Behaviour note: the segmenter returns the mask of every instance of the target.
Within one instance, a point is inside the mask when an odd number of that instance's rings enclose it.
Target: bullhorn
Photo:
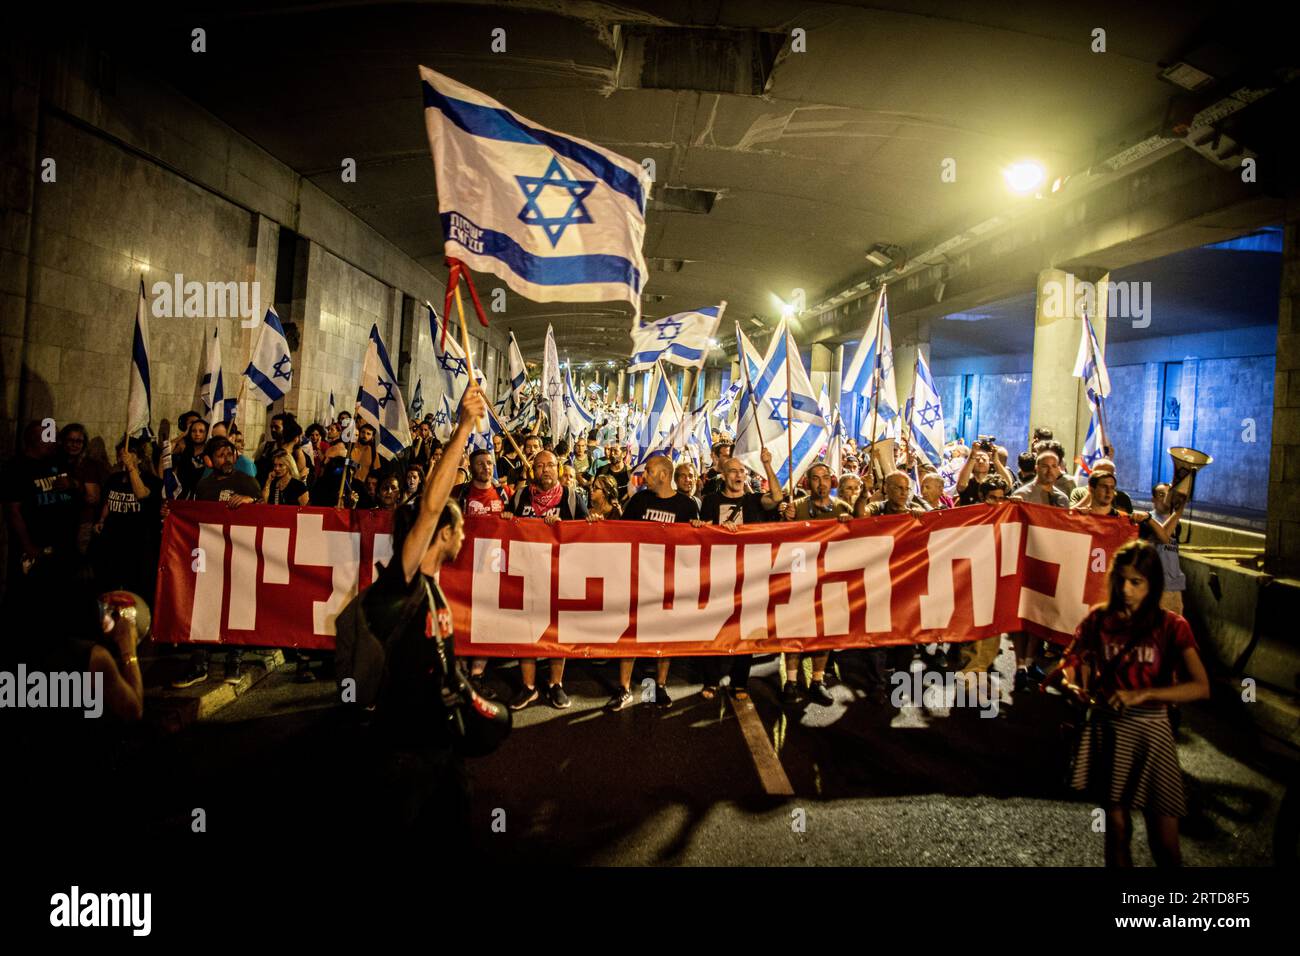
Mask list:
[[[1178,446],[1168,449],[1173,463],[1174,472],[1169,494],[1169,507],[1173,510],[1190,500],[1193,493],[1196,473],[1212,463],[1213,459],[1210,455],[1192,448]]]

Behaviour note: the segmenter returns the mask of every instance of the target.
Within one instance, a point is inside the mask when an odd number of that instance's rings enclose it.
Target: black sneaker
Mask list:
[[[535,686],[531,688],[524,685],[509,703],[510,710],[520,710],[524,708],[529,704],[539,699],[539,693]]]
[[[1015,674],[1013,689],[1016,692],[1024,692],[1028,690],[1029,684],[1029,676],[1026,668],[1018,668]]]
[[[470,675],[469,680],[471,686],[477,695],[486,700],[493,701],[497,699],[497,694],[486,684],[483,674],[477,675]]]
[[[799,701],[799,695],[797,682],[788,680],[784,682],[781,698],[781,702],[786,705],[796,705]]]
[[[657,683],[655,684],[654,701],[655,705],[664,708],[668,708],[672,706],[673,701],[666,689],[665,685]]]
[[[308,660],[299,660],[294,680],[298,683],[310,683],[316,680],[315,674],[310,670],[310,666]]]
[[[825,706],[831,706],[834,702],[834,698],[823,681],[812,681],[809,685],[808,690],[808,694],[812,701]]]
[[[620,711],[630,706],[634,700],[631,691],[623,688],[618,688],[603,708],[607,711],[612,712]]]
[[[224,682],[228,684],[238,684],[243,676],[242,656],[233,656],[227,662],[225,670]]]
[[[548,693],[550,705],[558,709],[565,709],[571,706],[572,702],[560,684],[554,684],[549,687]]]
[[[207,663],[190,663],[182,676],[172,682],[171,686],[178,689],[193,686],[207,680],[209,675]]]

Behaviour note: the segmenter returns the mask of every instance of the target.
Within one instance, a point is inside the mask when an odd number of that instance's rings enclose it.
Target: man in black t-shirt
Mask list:
[[[769,494],[748,491],[748,469],[738,458],[729,457],[721,466],[721,475],[725,483],[722,491],[705,497],[699,520],[691,522],[696,528],[706,523],[721,526],[730,531],[737,531],[740,526],[756,524],[779,519],[777,509],[782,499]],[[710,699],[716,696],[723,673],[729,670],[731,694],[738,699],[748,699],[747,685],[753,654],[704,656],[700,661],[704,676],[703,698]],[[772,457],[770,451],[763,449],[761,459],[768,476],[769,488],[779,490],[781,485],[771,465]]]
[[[374,791],[379,803],[371,816],[400,833],[439,841],[427,844],[440,852],[461,850],[468,844],[469,785],[462,758],[456,752],[452,719],[457,695],[467,693],[453,650],[451,610],[436,581],[441,568],[458,555],[464,540],[463,519],[458,508],[448,500],[460,457],[476,421],[486,413],[486,403],[478,386],[469,386],[462,400],[458,424],[446,447],[449,451],[433,468],[415,510],[414,521],[395,543],[394,557],[363,597],[367,621],[372,632],[387,643],[384,687],[376,706],[375,726],[385,786]],[[409,599],[420,605],[401,631],[394,634]]]
[[[658,521],[664,523],[687,523],[699,520],[699,511],[692,499],[676,490],[673,483],[673,464],[667,457],[660,455],[649,459],[645,470],[646,488],[631,497],[623,513],[623,520]],[[608,711],[620,711],[632,703],[630,687],[636,658],[622,658],[619,663],[619,687],[606,705]],[[653,701],[660,707],[671,707],[672,701],[665,688],[671,661],[670,657],[657,660],[657,677]]]
[[[612,477],[618,486],[619,494],[621,499],[626,499],[631,475],[630,470],[624,462],[625,450],[621,445],[609,445],[606,450],[607,463],[599,468],[595,474],[600,475],[608,475]]]

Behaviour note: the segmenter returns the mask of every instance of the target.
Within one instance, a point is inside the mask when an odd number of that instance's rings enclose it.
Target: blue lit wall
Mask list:
[[[1197,477],[1196,506],[1202,511],[1252,518],[1265,512],[1272,426],[1276,324],[1227,331],[1113,343],[1106,348],[1112,391],[1107,403],[1107,432],[1116,452],[1119,485],[1137,499],[1146,499],[1159,470],[1166,467],[1168,445],[1192,446],[1213,456],[1214,464]],[[963,375],[970,375],[971,416],[966,423],[967,442],[980,433],[997,435],[1013,456],[1023,449],[1029,428],[1030,373],[1031,355],[983,357],[962,362],[936,363],[936,386],[942,399],[948,438],[955,436],[961,408]],[[1164,395],[1169,363],[1180,364],[1181,373],[1177,388]],[[1177,428],[1160,429],[1171,398],[1177,401]]]
[[[968,445],[980,434],[994,435],[1013,455],[1024,442],[1029,432],[1031,377],[1027,371],[1020,373],[972,373],[968,397],[969,405],[963,399],[963,375],[934,376],[944,411],[946,437],[951,441],[963,425],[965,439]]]

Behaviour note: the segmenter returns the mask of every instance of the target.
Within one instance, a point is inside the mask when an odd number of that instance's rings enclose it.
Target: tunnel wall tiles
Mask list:
[[[974,377],[971,388],[971,413],[965,436],[968,444],[980,434],[992,434],[1006,447],[1012,460],[1025,446],[1028,433],[1031,377],[1028,373],[1015,374],[981,374]],[[942,403],[946,438],[951,441],[956,435],[962,412],[962,375],[935,376],[935,385]]]
[[[95,436],[119,433],[126,415],[130,348],[143,266],[147,299],[153,303],[153,284],[182,273],[186,281],[234,281],[252,279],[254,215],[55,117],[45,125],[50,152],[76,157],[75,165],[61,166],[58,188],[43,191],[33,239],[34,276],[25,366],[27,417],[53,417],[59,424],[79,420]],[[149,315],[153,425],[195,405],[207,338],[219,328],[227,383],[237,381],[237,365],[246,354],[246,336],[237,318],[210,320]]]
[[[1196,500],[1263,512],[1266,508],[1273,416],[1274,355],[1246,358],[1217,359],[1185,364],[1184,383],[1188,380],[1188,365],[1195,365],[1195,413],[1190,445],[1213,456],[1214,464],[1197,477]]]

